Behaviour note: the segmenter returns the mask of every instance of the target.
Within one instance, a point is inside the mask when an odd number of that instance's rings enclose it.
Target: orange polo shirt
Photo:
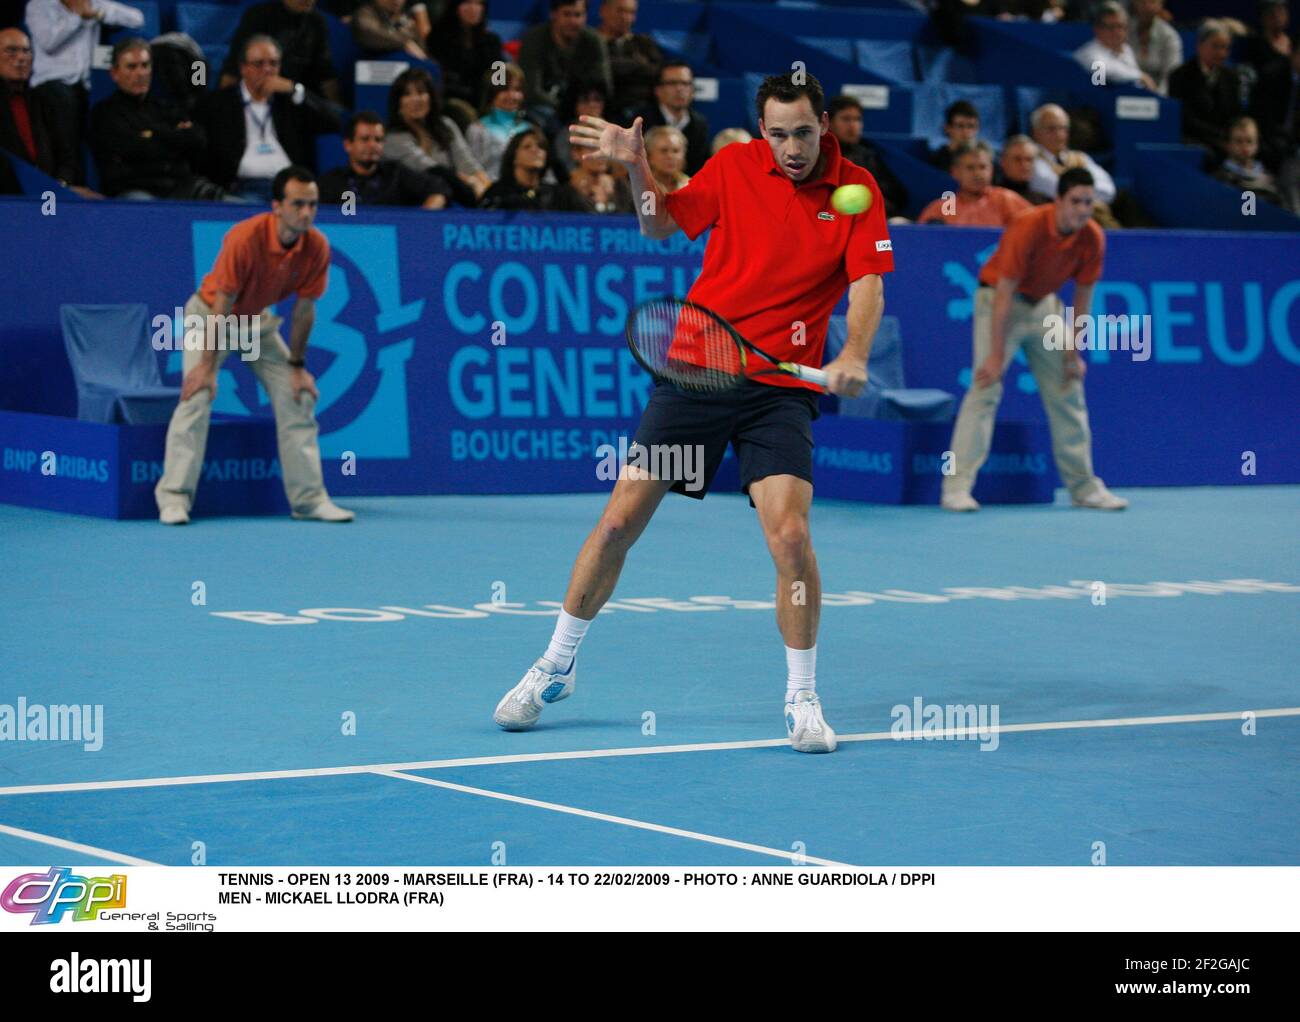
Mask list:
[[[665,196],[669,213],[691,240],[712,227],[700,274],[686,298],[719,314],[749,341],[777,359],[821,368],[830,315],[850,283],[864,276],[893,271],[893,258],[882,194],[872,174],[842,157],[837,139],[829,131],[819,139],[824,168],[817,178],[796,184],[778,167],[769,143],[763,138],[727,146],[711,157],[686,186]],[[850,183],[867,185],[874,200],[866,213],[850,216],[833,211],[829,198],[837,186]],[[780,386],[822,389],[787,375],[758,376],[759,382]],[[762,359],[751,357],[746,364],[747,376],[769,367]]]
[[[215,304],[218,291],[237,296],[231,314],[256,314],[292,295],[318,300],[326,290],[330,253],[329,243],[321,231],[312,227],[288,250],[279,241],[274,213],[266,212],[236,224],[225,234],[219,254],[211,271],[204,277],[199,292],[200,298],[210,306]]]
[[[1056,226],[1056,205],[1050,203],[1019,214],[1005,230],[997,249],[984,265],[979,274],[980,285],[994,286],[1004,277],[1018,280],[1017,291],[1034,302],[1056,291],[1071,277],[1078,284],[1095,283],[1101,276],[1105,246],[1105,236],[1100,226],[1090,218],[1079,231],[1063,236]]]
[[[977,199],[971,199],[959,193],[955,196],[954,211],[951,215],[944,213],[945,199],[939,198],[928,204],[916,220],[922,224],[933,221],[952,226],[1006,227],[1018,213],[1032,207],[1030,203],[1015,192],[999,186],[991,186]]]

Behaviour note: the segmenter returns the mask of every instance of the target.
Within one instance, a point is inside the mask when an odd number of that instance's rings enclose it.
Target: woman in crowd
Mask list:
[[[472,153],[493,180],[498,172],[502,156],[512,138],[517,134],[535,126],[524,117],[524,73],[517,64],[505,64],[503,76],[495,82],[491,70],[484,78],[484,100],[479,119],[469,126],[466,137]]]
[[[466,119],[462,125],[466,130],[481,109],[484,99],[484,84],[490,74],[494,62],[503,59],[500,36],[487,30],[488,8],[487,0],[447,0],[441,16],[428,36],[426,49],[441,67],[444,99],[450,112],[461,108]]]
[[[502,157],[497,181],[483,196],[479,206],[485,209],[594,213],[594,207],[568,184],[550,184],[542,180],[549,158],[549,147],[544,133],[538,127],[529,127],[511,138]]]
[[[420,68],[411,68],[399,75],[390,88],[387,133],[384,144],[384,159],[399,162],[417,171],[438,173],[452,184],[458,203],[472,206],[490,185],[491,181],[454,122],[442,112],[439,94],[428,72]]]

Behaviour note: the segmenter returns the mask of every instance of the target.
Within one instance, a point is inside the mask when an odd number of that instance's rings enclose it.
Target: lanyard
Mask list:
[[[267,103],[268,111],[265,117],[259,120],[257,114],[253,111],[251,101],[245,100],[244,105],[255,126],[259,129],[259,139],[265,143],[267,128],[271,121],[270,103]]]

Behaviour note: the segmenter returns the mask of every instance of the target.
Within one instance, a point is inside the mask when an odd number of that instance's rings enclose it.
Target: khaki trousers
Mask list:
[[[1044,347],[1045,316],[1065,313],[1060,298],[1052,293],[1033,305],[1019,296],[1014,297],[1007,321],[1004,372],[1022,346],[1038,387],[1050,428],[1054,460],[1062,480],[1074,498],[1082,495],[1100,481],[1093,473],[1090,429],[1082,381],[1075,379],[1063,386],[1066,351]],[[989,453],[996,414],[1003,391],[1002,381],[980,389],[972,379],[956,418],[951,444],[954,457],[954,474],[943,478],[944,495],[969,494]],[[976,292],[973,321],[973,366],[977,369],[991,353],[991,329],[994,289],[982,287]]]
[[[318,425],[314,416],[315,399],[304,392],[301,401],[295,400],[290,384],[289,349],[279,330],[281,319],[266,309],[259,315],[259,357],[249,364],[270,397],[276,421],[278,448],[284,487],[292,510],[306,513],[326,498],[318,440]],[[179,402],[168,427],[163,474],[154,491],[159,508],[178,505],[190,511],[202,470],[211,413],[212,393],[205,388],[189,399]],[[186,373],[199,364],[202,353],[188,335],[183,357],[183,368]],[[207,317],[213,312],[196,292],[187,302],[184,315]],[[227,345],[227,350],[217,351],[217,371],[231,351],[239,351],[238,345]]]

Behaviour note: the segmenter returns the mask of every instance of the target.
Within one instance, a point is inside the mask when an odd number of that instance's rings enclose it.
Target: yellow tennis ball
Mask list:
[[[844,214],[855,215],[866,211],[872,203],[872,194],[868,187],[862,184],[849,184],[838,188],[832,193],[831,202],[834,209]]]

